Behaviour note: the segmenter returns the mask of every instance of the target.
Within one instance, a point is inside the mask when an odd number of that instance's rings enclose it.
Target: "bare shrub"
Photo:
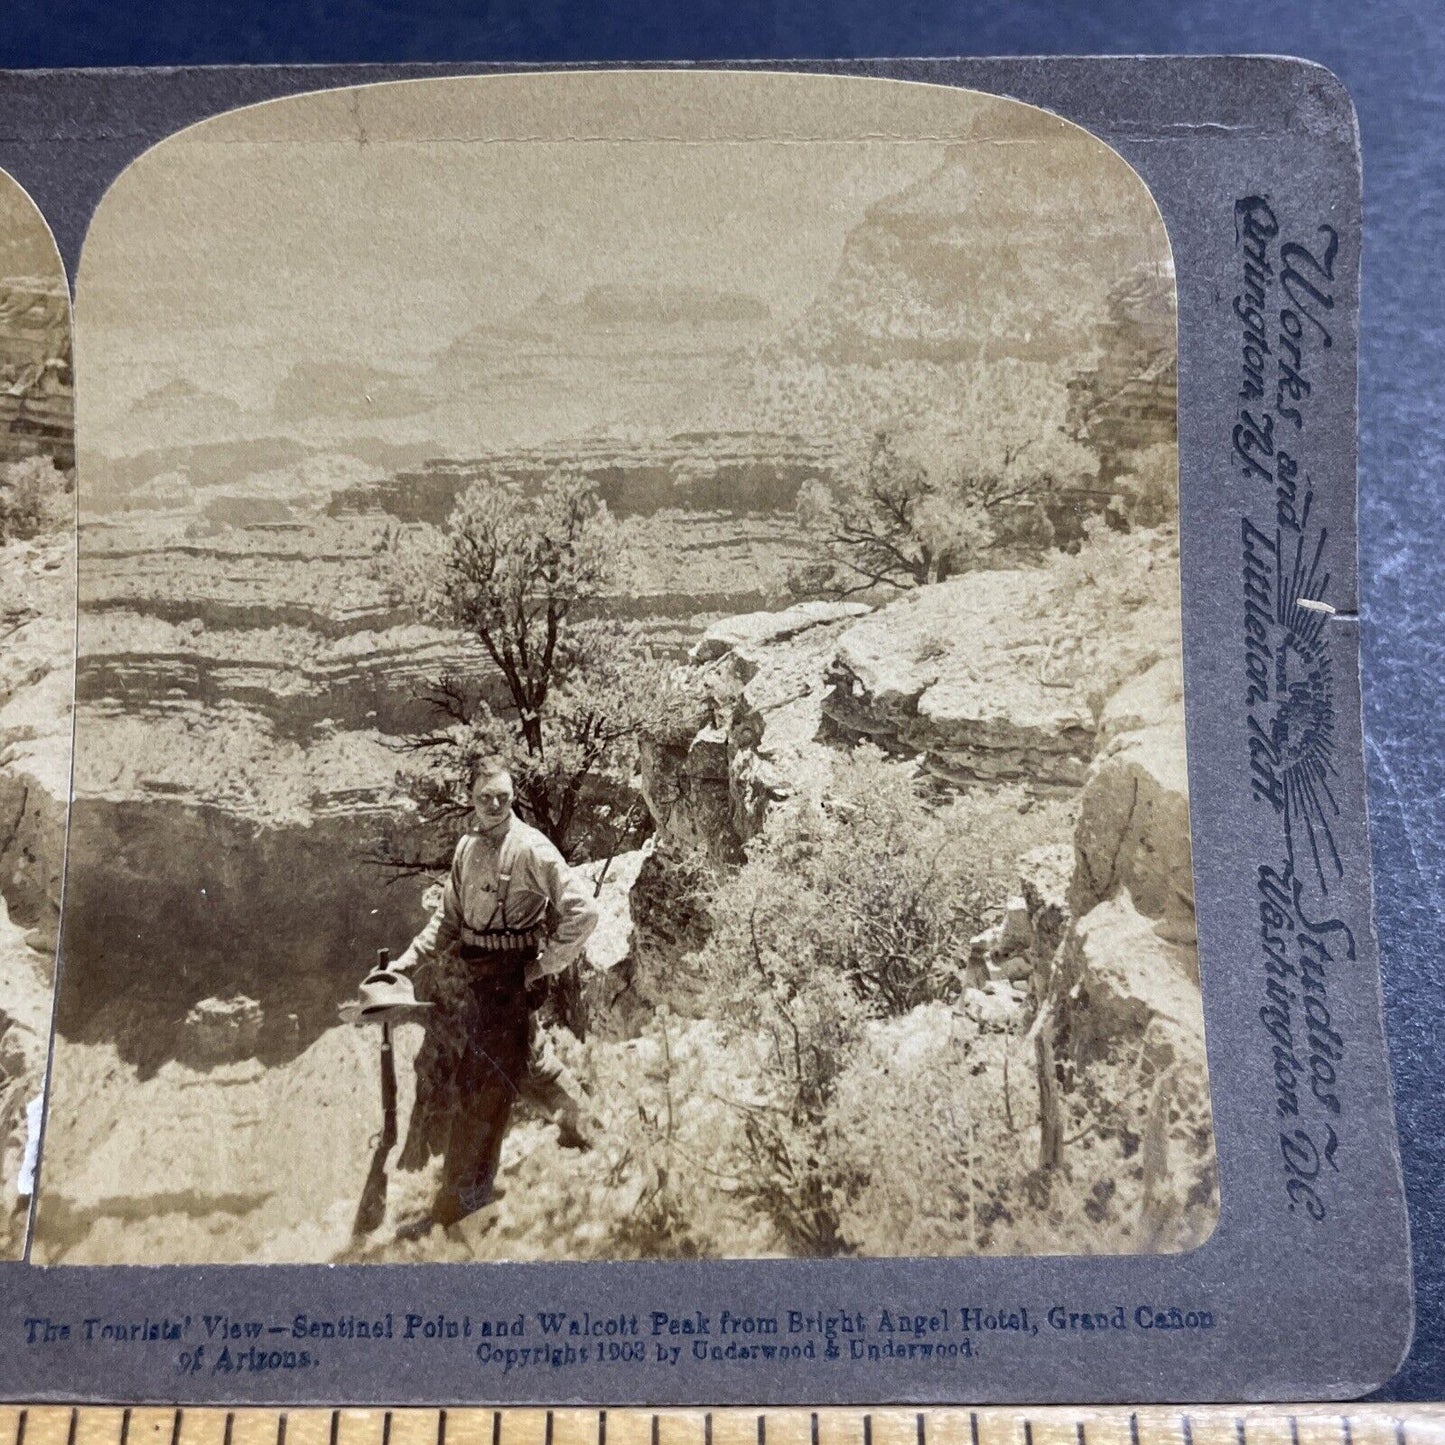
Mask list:
[[[1179,511],[1178,444],[1171,441],[1152,444],[1126,454],[1123,462],[1124,470],[1117,483],[1124,500],[1125,515],[1132,526],[1155,527],[1178,521]]]
[[[1068,827],[1059,815],[1043,809],[1020,813],[1013,795],[979,795],[941,804],[927,800],[917,769],[864,746],[837,763],[826,800],[788,804],[774,811],[741,870],[720,880],[709,906],[715,929],[698,956],[698,974],[710,980],[705,1011],[763,1042],[759,1097],[744,1108],[746,1157],[731,1164],[745,1191],[774,1221],[797,1254],[846,1253],[861,1243],[844,1229],[840,1213],[876,1162],[834,1115],[840,1082],[848,1074],[864,1096],[872,1066],[858,1061],[871,1025],[959,997],[970,937],[977,932],[1022,853]],[[916,1166],[911,1156],[895,1147],[881,1166],[906,1172]],[[880,1118],[871,1133],[886,1143],[889,1126]]]
[[[71,508],[67,499],[73,485],[70,475],[57,469],[47,457],[34,456],[0,467],[0,542],[11,539],[26,540],[61,529],[70,519]]]

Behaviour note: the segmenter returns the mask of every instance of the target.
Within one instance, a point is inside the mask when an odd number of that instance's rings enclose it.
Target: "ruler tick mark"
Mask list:
[[[1072,1417],[1074,1439],[1067,1445],[1105,1445],[1098,1429],[1117,1434],[1127,1422],[1127,1445],[1208,1445],[1211,1434],[1219,1433],[1224,1445],[1268,1445],[1267,1434],[1281,1445],[1312,1445],[1304,1426],[1321,1427],[1332,1417],[1337,1429],[1336,1445],[1369,1445],[1368,1435],[1379,1432],[1384,1445],[1422,1445],[1435,1426],[1433,1417],[1368,1408],[1352,1414],[1335,1407],[1300,1404],[1304,1416],[1278,1406],[1239,1405],[1201,1414],[1204,1436],[1197,1435],[1192,1410],[1174,1409],[1166,1416],[1125,1405],[1099,1411],[1066,1410],[1058,1420],[1020,1410],[1007,1418],[1017,1445],[1047,1445],[1051,1428],[1067,1441],[1067,1423]],[[207,1435],[218,1445],[247,1445],[236,1429],[240,1409],[174,1407],[169,1430],[163,1420],[136,1422],[133,1407],[119,1407],[97,1429],[89,1406],[44,1407],[41,1432],[63,1445],[85,1445],[78,1436],[82,1409],[86,1410],[87,1441],[93,1433],[103,1445],[203,1445]],[[756,1438],[747,1445],[782,1445],[784,1433],[805,1445],[821,1445],[821,1408],[805,1406],[780,1411],[748,1407],[722,1411],[725,1425],[745,1428],[748,1413],[754,1416]],[[329,1445],[365,1445],[356,1430],[376,1429],[372,1445],[404,1445],[394,1430],[396,1410],[379,1408],[354,1414],[346,1443],[340,1440],[340,1409],[299,1413],[303,1434],[329,1416]],[[913,1445],[983,1445],[979,1409],[968,1410],[968,1434],[963,1434],[961,1412],[944,1417],[927,1407],[915,1411]],[[830,1413],[830,1441],[860,1429],[853,1445],[887,1445],[875,1437],[873,1412],[860,1408]],[[506,1423],[515,1412],[509,1407],[493,1408],[491,1440],[486,1439],[485,1414],[479,1411],[482,1445],[526,1445]],[[277,1408],[247,1415],[264,1434],[263,1414],[273,1419],[273,1445],[304,1445],[300,1437],[291,1435],[289,1410]],[[693,1445],[726,1445],[714,1427],[716,1410],[699,1408],[683,1419],[684,1433],[701,1425]],[[29,1427],[29,1407],[16,1403],[10,1441],[0,1438],[0,1445],[45,1445]],[[593,1445],[608,1445],[608,1410],[596,1407]],[[558,1445],[555,1408],[544,1408],[544,1438],[535,1445]],[[642,1445],[661,1445],[661,1410],[648,1410],[649,1438]],[[435,1445],[447,1445],[447,1410],[435,1409]],[[1356,1441],[1353,1425],[1358,1418],[1365,1432]],[[640,1425],[643,1411],[623,1413]],[[1034,1426],[1042,1420],[1046,1431],[1042,1441]],[[905,1410],[892,1417],[901,1426]],[[211,1432],[221,1424],[221,1440]]]

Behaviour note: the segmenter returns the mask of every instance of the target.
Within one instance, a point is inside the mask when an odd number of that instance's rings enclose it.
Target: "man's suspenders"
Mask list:
[[[507,923],[507,897],[518,854],[518,844],[514,829],[509,828],[498,854],[497,896],[491,915],[482,929],[475,928],[465,914],[464,888],[456,888],[457,904],[464,930],[464,942],[471,940],[487,940],[470,946],[509,948],[531,946],[536,940],[536,930],[515,930]],[[479,841],[474,833],[464,837],[463,850],[459,857],[460,873],[464,877],[470,850]]]

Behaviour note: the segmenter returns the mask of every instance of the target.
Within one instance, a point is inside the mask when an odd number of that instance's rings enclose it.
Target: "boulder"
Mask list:
[[[1095,749],[1097,692],[1114,675],[1128,676],[1159,655],[1150,615],[1106,640],[1096,636],[1097,622],[1056,601],[1052,576],[1045,567],[976,572],[910,593],[845,630],[830,668],[825,715],[846,738],[869,737],[885,748],[919,754],[933,773],[955,784],[1025,780],[1034,785],[1074,788],[1082,783]]]
[[[40,937],[53,940],[58,932],[68,804],[70,746],[68,720],[64,734],[47,734],[9,745],[0,755],[0,890],[9,905],[10,916],[39,932]]]
[[[1003,956],[997,966],[998,975],[1011,983],[1026,984],[1032,980],[1035,970],[1035,960],[1027,953],[1017,953]]]
[[[1031,912],[1039,932],[1058,939],[1046,992],[1058,1010],[1059,1040],[1080,1063],[1099,1057],[1122,1041],[1140,1045],[1157,1068],[1178,1062],[1204,1078],[1203,1027],[1195,934],[1182,685],[1178,653],[1172,651],[1128,679],[1109,696],[1100,713],[1097,751],[1082,792],[1074,837],[1072,873],[1066,885],[1042,858],[1035,869]]]
[[[872,610],[861,603],[809,602],[779,611],[747,614],[715,622],[692,651],[693,669],[688,681],[700,694],[698,728],[682,738],[657,736],[644,740],[641,761],[642,791],[661,838],[684,849],[701,848],[717,862],[732,863],[740,860],[742,843],[756,834],[772,806],[820,783],[826,772],[827,745],[819,742],[825,669],[842,628]]]
[[[694,753],[691,740],[681,745],[653,738],[644,738],[639,752],[640,790],[662,840],[683,849],[701,849],[722,861],[737,861],[742,856],[739,841],[732,827],[732,805],[727,764],[719,770],[716,749],[705,744]]]
[[[823,675],[836,630],[830,630],[791,647],[762,666],[744,688],[734,719],[729,780],[733,830],[743,843],[760,832],[768,812],[779,803],[797,796],[818,796],[830,772],[832,749],[820,737],[825,687]]]
[[[969,987],[964,989],[956,1007],[962,1016],[976,1024],[982,1032],[1020,1032],[1027,1020],[1027,1001],[1005,981],[990,981],[977,988]]]
[[[1183,715],[1176,720],[1118,735],[1095,762],[1083,792],[1075,839],[1077,865],[1068,900],[1075,917],[1082,917],[1103,900],[1127,890],[1141,914],[1166,923],[1169,935],[1183,943],[1194,939],[1193,885]]]
[[[1073,848],[1067,844],[1048,844],[1030,851],[1020,861],[1020,893],[1007,899],[1001,919],[970,939],[968,963],[964,976],[965,986],[977,988],[990,981],[1004,981],[1025,985],[1039,998],[1044,994],[1051,962],[1063,935],[1068,918],[1067,891],[1073,864]]]
[[[7,1040],[0,1048],[12,1051],[0,1057],[0,1065],[9,1077],[15,1077],[16,1058],[11,1056],[16,1048],[31,1049],[30,1039],[36,1041],[38,1066],[43,1066],[46,1039],[49,1035],[52,1006],[53,953],[32,948],[24,930],[12,921],[5,898],[0,894],[0,1039]],[[23,1033],[28,1041],[22,1044],[18,1037]]]
[[[4,897],[0,894],[0,1258],[16,1256],[23,1245],[23,1232],[12,1229],[15,1200],[30,1195],[25,1162],[34,1155],[50,1031],[52,954],[37,952],[27,945],[22,930],[9,919]]]
[[[1036,958],[1044,962],[1051,960],[1063,937],[1070,918],[1068,901],[1075,861],[1075,850],[1071,844],[1046,844],[1025,854],[1020,861],[1019,874],[1021,890],[1033,932],[1033,947]]]
[[[8,624],[0,657],[0,890],[8,905],[8,916],[53,938],[57,929],[70,781],[74,591],[74,543],[68,533],[0,547],[0,607]]]
[[[595,885],[602,878],[596,899],[600,915],[598,925],[588,940],[578,978],[579,999],[573,1024],[583,1023],[586,1036],[624,1037],[636,1032],[642,1021],[636,987],[638,940],[633,894],[639,876],[654,851],[655,840],[650,838],[638,849],[618,854],[609,861],[599,860],[579,864],[576,871]]]
[[[867,615],[872,609],[867,603],[821,600],[804,602],[777,612],[762,611],[726,618],[712,624],[689,652],[694,663],[707,663],[718,659],[729,653],[753,654],[758,648],[767,648],[791,639],[818,626],[850,620]]]
[[[653,851],[654,843],[650,838],[638,849],[618,854],[608,862],[598,861],[583,864],[576,870],[595,885],[599,875],[602,879],[596,898],[599,910],[599,921],[585,948],[586,963],[594,970],[607,973],[628,961],[632,957],[634,936],[631,895],[642,868]]]
[[[1162,923],[1165,935],[1182,944],[1192,944],[1195,936],[1182,673],[1178,653],[1173,651],[1127,681],[1105,702],[1099,722],[1099,751],[1085,784],[1075,838],[1076,868],[1068,899],[1075,916],[1085,915],[1099,902],[1126,889],[1139,912]]]
[[[1059,997],[1066,1012],[1068,1046],[1074,1058],[1083,1064],[1100,1057],[1119,1041],[1140,1045],[1156,1069],[1176,1064],[1203,1069],[1204,1024],[1195,950],[1164,938],[1154,920],[1141,913],[1126,890],[1094,907],[1074,924],[1060,954]]]
[[[1005,957],[1025,951],[1033,945],[1033,929],[1026,901],[1022,896],[1008,898],[1005,904],[1004,913],[1000,926],[998,949],[1000,955]]]
[[[184,1024],[183,1052],[191,1059],[201,1063],[222,1063],[246,1058],[254,1053],[260,1042],[264,1021],[263,1009],[258,1001],[245,995],[239,994],[224,998],[213,997],[200,1000],[187,1013]]]
[[[1152,665],[1124,682],[1105,703],[1100,717],[1097,742],[1102,750],[1122,735],[1169,722],[1182,721],[1184,708],[1183,683],[1181,660],[1177,650],[1172,650]]]

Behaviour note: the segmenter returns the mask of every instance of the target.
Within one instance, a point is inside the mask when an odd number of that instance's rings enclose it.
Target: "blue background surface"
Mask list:
[[[1389,1035],[1416,1263],[1416,1338],[1409,1358],[1387,1393],[1400,1398],[1445,1398],[1445,1098],[1438,1081],[1445,1001],[1437,938],[1445,916],[1445,733],[1439,721],[1445,670],[1445,447],[1440,430],[1445,397],[1445,8],[1436,0],[1276,0],[1154,0],[906,0],[890,9],[874,0],[787,4],[764,0],[678,4],[663,0],[421,0],[409,6],[364,0],[173,0],[163,6],[105,1],[48,5],[12,0],[0,12],[0,67],[274,62],[802,58],[1089,53],[1259,53],[1300,55],[1328,65],[1345,81],[1358,107],[1364,154],[1366,234],[1361,342],[1361,571],[1367,746],[1379,926]]]

